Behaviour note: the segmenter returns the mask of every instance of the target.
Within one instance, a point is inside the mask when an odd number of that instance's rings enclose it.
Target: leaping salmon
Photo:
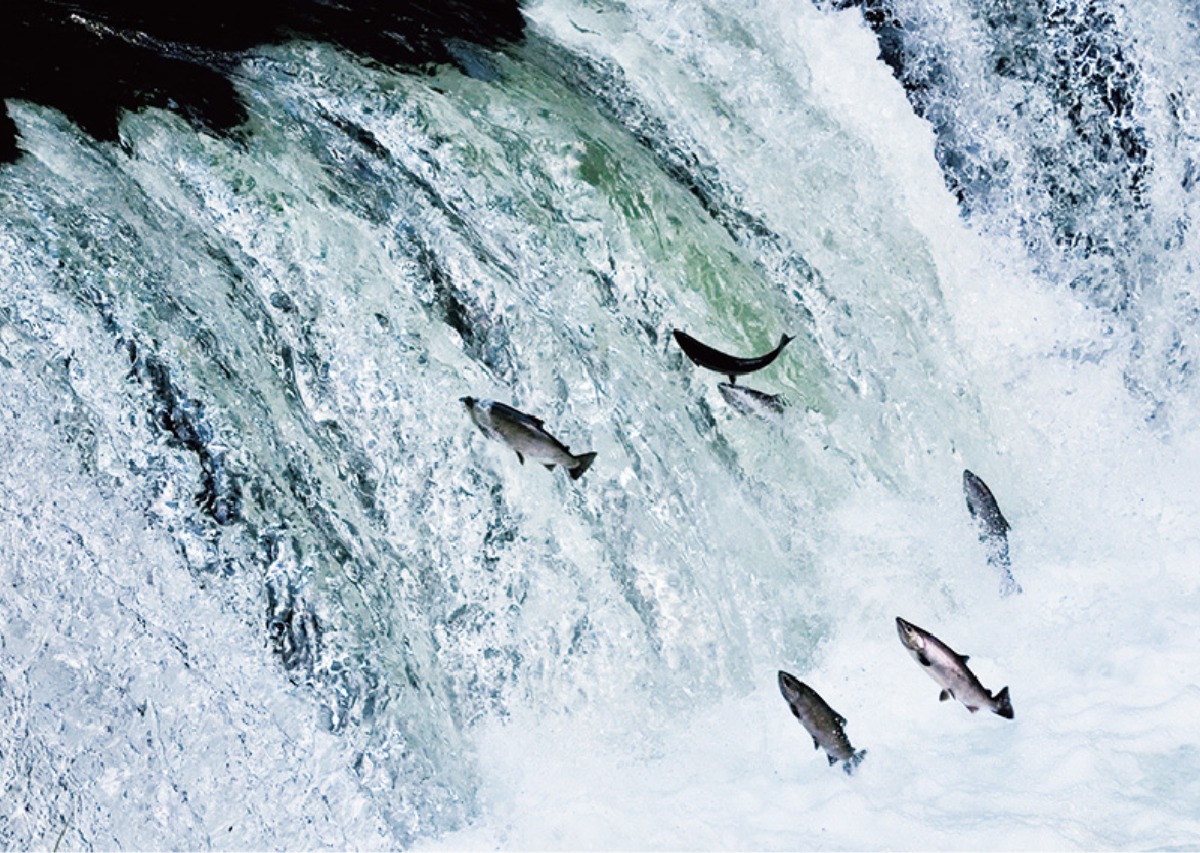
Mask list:
[[[770,352],[759,356],[744,358],[726,354],[699,341],[677,328],[673,333],[674,338],[687,356],[697,365],[728,376],[731,384],[736,384],[737,376],[756,371],[766,367],[774,361],[793,337],[783,334],[776,348]]]
[[[1016,581],[1011,570],[1007,532],[1011,527],[1001,512],[991,491],[984,481],[972,472],[964,469],[963,474],[963,489],[968,511],[978,525],[980,541],[987,547],[987,562],[1000,572],[1000,591],[1002,595],[1022,592],[1022,588]]]
[[[578,479],[592,464],[596,456],[595,451],[576,455],[546,431],[541,420],[502,403],[489,400],[479,400],[469,396],[461,398],[473,421],[485,435],[502,441],[513,449],[522,465],[527,457],[541,463],[550,470],[557,464],[567,469],[573,479]]]
[[[779,671],[778,676],[779,687],[792,712],[812,737],[815,749],[825,748],[830,767],[842,760],[844,771],[850,776],[866,754],[866,750],[855,751],[844,731],[847,720],[832,709],[814,690],[785,671]]]
[[[966,665],[968,657],[955,652],[933,635],[897,616],[896,623],[900,640],[913,657],[933,680],[943,687],[939,700],[944,701],[953,698],[965,705],[972,714],[985,707],[1008,720],[1014,718],[1007,685],[995,696],[984,687]]]
[[[763,418],[768,418],[783,414],[786,404],[781,396],[767,393],[744,385],[740,386],[723,382],[718,384],[718,389],[723,398],[733,407],[744,414],[756,415]]]

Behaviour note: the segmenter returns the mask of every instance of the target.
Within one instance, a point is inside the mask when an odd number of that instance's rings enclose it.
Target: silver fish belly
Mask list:
[[[718,384],[718,390],[727,403],[744,414],[753,415],[764,418],[769,418],[784,413],[785,405],[782,396],[770,394],[747,386],[723,382]]]

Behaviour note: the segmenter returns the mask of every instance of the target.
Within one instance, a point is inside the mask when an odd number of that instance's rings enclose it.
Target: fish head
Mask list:
[[[801,682],[789,673],[781,670],[778,673],[778,681],[781,694],[790,702],[799,696],[802,687]]]
[[[986,511],[988,497],[990,497],[990,491],[984,482],[969,470],[963,469],[963,489],[969,511],[973,517],[978,517]]]
[[[468,396],[460,398],[472,422],[482,431],[491,436],[492,432],[487,401]]]
[[[923,650],[925,643],[922,631],[915,626],[901,618],[897,616],[896,621],[899,638],[906,648],[913,652],[919,652]]]
[[[968,470],[963,471],[963,486],[967,507],[971,517],[977,521],[985,535],[999,536],[1005,534],[1010,527],[1000,510],[990,489],[983,480]]]

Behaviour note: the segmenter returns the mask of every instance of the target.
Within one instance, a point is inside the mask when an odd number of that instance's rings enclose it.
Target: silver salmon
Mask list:
[[[942,702],[952,698],[962,703],[973,714],[983,707],[1009,720],[1014,716],[1007,686],[994,695],[988,691],[966,665],[968,657],[957,653],[933,635],[897,616],[896,622],[900,640],[927,674],[943,688],[939,698]]]
[[[579,479],[591,466],[596,456],[595,452],[574,454],[564,445],[546,431],[541,420],[502,403],[469,397],[460,398],[473,421],[485,435],[503,442],[513,449],[522,465],[527,457],[551,470],[556,464],[568,470],[572,479]]]

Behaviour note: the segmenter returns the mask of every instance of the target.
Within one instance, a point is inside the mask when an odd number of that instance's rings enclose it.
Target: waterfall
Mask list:
[[[91,113],[30,75],[3,89],[15,148],[0,182],[0,847],[69,848],[1188,848],[1200,843],[1198,468],[1195,263],[1197,13],[1189,4],[1060,0],[966,3],[535,0],[510,19],[411,25],[424,38],[391,38],[373,4],[211,32],[187,44],[180,32],[78,11],[28,29],[159,61],[130,89],[96,80],[105,97]],[[900,615],[962,652],[987,689],[1011,688],[1013,721],[944,702],[895,636]],[[460,397],[494,398],[541,419],[554,438],[597,459],[580,480],[519,458],[473,425]],[[779,669],[805,680],[848,720],[847,734],[869,754],[851,777],[827,766],[778,693]],[[773,364],[737,382],[783,399],[782,414],[740,412],[676,344],[676,328],[728,353],[758,355],[795,336]],[[962,497],[964,467],[986,479],[1006,517],[1017,595],[1004,596]]]

